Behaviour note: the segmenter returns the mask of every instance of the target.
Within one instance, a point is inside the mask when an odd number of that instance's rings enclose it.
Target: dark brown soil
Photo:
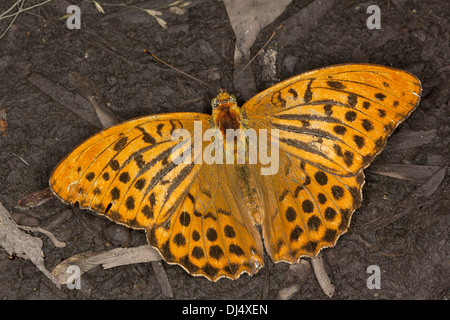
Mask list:
[[[56,164],[75,146],[100,129],[77,115],[29,82],[30,75],[41,75],[64,89],[77,93],[69,84],[68,75],[74,71],[94,81],[115,114],[122,120],[149,114],[183,111],[210,112],[209,104],[217,89],[229,86],[233,75],[234,35],[222,1],[192,1],[184,15],[163,14],[162,18],[169,24],[166,31],[152,17],[140,11],[119,7],[106,7],[107,14],[99,14],[91,2],[81,2],[82,25],[80,30],[68,30],[65,19],[57,19],[66,13],[67,1],[55,1],[20,16],[0,42],[0,110],[5,108],[8,127],[0,136],[0,201],[10,212],[16,212],[17,201],[28,194],[48,187],[48,178]],[[262,32],[252,49],[254,55],[279,24],[287,23],[270,44],[277,50],[277,79],[281,80],[312,69],[340,63],[367,62],[391,66],[410,71],[419,77],[423,84],[422,101],[418,108],[394,133],[435,129],[431,142],[408,148],[397,148],[389,144],[373,163],[381,166],[386,163],[422,165],[444,167],[449,163],[449,84],[450,72],[449,29],[450,2],[440,0],[414,1],[410,0],[374,1],[382,10],[381,30],[369,30],[366,25],[368,3],[354,0],[339,1],[312,27],[304,33],[288,20],[313,1],[293,1],[279,18]],[[434,193],[425,199],[410,196],[424,182],[401,180],[367,172],[363,193],[364,201],[353,217],[351,226],[358,234],[350,232],[339,239],[337,247],[323,251],[336,288],[335,299],[449,299],[449,179],[448,174]],[[166,299],[159,286],[150,263],[107,269],[96,268],[83,275],[81,290],[58,289],[29,261],[8,259],[7,253],[0,248],[0,299]],[[49,227],[56,237],[67,244],[65,248],[57,248],[44,236],[36,233],[44,242],[45,263],[49,271],[64,259],[86,251],[103,251],[124,243],[129,247],[145,244],[145,233],[133,230],[125,239],[111,239],[112,222],[54,199],[41,206],[27,210],[26,214],[37,219],[40,225]],[[276,299],[279,290],[294,284],[298,279],[292,276],[287,263],[274,264],[266,254],[264,268],[252,278],[246,275],[235,281],[223,279],[216,283],[190,276],[181,267],[164,264],[176,299]],[[410,210],[404,217],[376,231],[362,228],[365,223],[392,214],[405,198]],[[312,272],[292,299],[326,299]],[[157,62],[143,52],[144,47],[175,66],[209,83],[214,89],[209,89]],[[368,290],[366,270],[372,264],[381,268],[381,289]],[[271,84],[260,76],[263,70],[260,58],[251,66],[259,92]],[[1,1],[0,12],[7,10],[15,1]],[[174,1],[155,1],[145,5],[154,8]],[[8,20],[0,22],[0,30],[5,30]],[[243,94],[236,88],[240,102]]]

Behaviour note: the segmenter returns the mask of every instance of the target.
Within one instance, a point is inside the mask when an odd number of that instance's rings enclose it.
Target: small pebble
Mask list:
[[[280,290],[277,295],[277,300],[288,300],[292,298],[300,289],[300,285],[296,284],[294,284]]]
[[[293,73],[297,64],[299,59],[297,56],[289,55],[288,54],[282,63],[282,67],[286,69],[289,73]]]
[[[129,244],[131,240],[131,233],[129,228],[120,225],[114,224],[109,225],[111,226],[105,227],[102,231],[103,237],[109,242],[114,245],[125,247],[127,247]]]
[[[310,264],[309,261],[308,261],[304,259],[300,259],[299,263],[290,265],[289,268],[287,272],[288,280],[289,278],[292,282],[294,277],[299,279],[295,282],[297,282],[301,284],[305,282],[310,274],[311,274],[312,269]]]
[[[65,242],[71,239],[73,236],[74,231],[71,229],[65,229],[63,230],[59,229],[54,232],[55,237],[60,241]]]
[[[39,221],[35,218],[30,216],[25,213],[21,212],[15,212],[11,214],[12,219],[19,225],[32,227],[36,227],[39,226]]]
[[[50,231],[54,229],[68,220],[72,217],[73,213],[71,209],[65,209],[55,214],[44,220],[43,224],[42,222],[42,227],[47,230]]]

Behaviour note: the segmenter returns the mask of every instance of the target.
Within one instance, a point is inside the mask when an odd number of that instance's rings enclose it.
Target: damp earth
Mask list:
[[[90,2],[81,2],[81,30],[68,30],[65,17],[68,1],[55,1],[18,16],[0,42],[0,201],[11,213],[18,224],[45,228],[66,244],[64,248],[56,247],[45,235],[35,232],[31,234],[42,239],[45,264],[49,271],[68,257],[90,251],[99,252],[122,247],[134,247],[146,244],[145,232],[119,226],[90,212],[66,205],[55,198],[27,210],[17,208],[19,200],[31,193],[47,188],[50,174],[59,161],[77,145],[102,128],[93,109],[78,109],[86,103],[71,83],[70,75],[75,72],[95,83],[108,106],[120,121],[146,115],[170,112],[211,112],[210,102],[220,87],[235,94],[240,105],[251,95],[292,76],[320,67],[344,63],[367,62],[408,70],[421,80],[423,88],[421,103],[411,116],[395,130],[385,149],[365,171],[366,179],[362,205],[353,215],[350,231],[339,239],[337,246],[323,251],[328,273],[336,288],[333,299],[449,299],[449,178],[447,173],[437,183],[432,176],[449,164],[450,53],[449,48],[449,21],[450,3],[441,1],[371,1],[381,8],[381,29],[367,29],[368,9],[359,1],[329,1],[321,7],[318,0],[293,0],[277,18],[259,33],[249,55],[254,56],[280,24],[284,26],[244,72],[252,81],[231,83],[235,73],[235,37],[225,5],[219,1],[193,1],[182,10],[160,9],[167,28],[163,28],[153,16],[131,7],[106,6],[104,15]],[[285,288],[295,288],[288,297],[294,299],[327,299],[310,268],[296,268],[284,263],[275,264],[265,254],[265,267],[252,277],[244,274],[237,280],[222,279],[213,283],[204,278],[191,276],[176,265],[142,263],[108,269],[97,267],[82,275],[80,290],[59,289],[28,260],[13,258],[0,248],[0,299],[278,299]],[[145,48],[177,68],[207,83],[209,87],[167,67],[143,52]],[[380,289],[369,289],[367,283],[374,265],[381,270]],[[159,285],[156,276],[159,267],[164,269],[171,287],[171,295]],[[153,1],[151,10],[164,7],[174,1]],[[6,11],[14,1],[0,4],[0,12]],[[1,20],[0,30],[4,31],[11,20]]]

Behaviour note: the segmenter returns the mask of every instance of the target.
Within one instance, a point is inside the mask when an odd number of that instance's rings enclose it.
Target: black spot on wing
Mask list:
[[[113,149],[114,151],[118,151],[122,149],[126,146],[128,139],[127,137],[125,137],[121,138],[114,146]]]
[[[376,99],[380,101],[384,101],[384,100],[386,97],[386,95],[382,93],[376,93],[375,96]]]
[[[353,108],[357,105],[357,95],[353,93],[350,93],[348,96],[348,105]]]
[[[345,84],[344,86],[341,82],[337,81],[333,81],[329,80],[331,81],[327,81],[327,85],[332,88],[340,90],[344,90],[345,88]]]
[[[145,129],[138,126],[136,126],[136,129],[140,130],[142,132],[143,136],[143,141],[150,144],[155,144],[156,142],[156,141],[152,135],[148,133]]]
[[[285,215],[288,222],[292,222],[296,220],[297,214],[294,208],[290,207],[288,207],[286,211],[286,213]]]
[[[291,88],[287,91],[291,94],[292,94],[293,98],[296,99],[297,99],[298,95],[297,91],[295,89]]]
[[[309,102],[312,100],[312,96],[313,94],[311,90],[311,86],[312,82],[316,79],[311,79],[307,86],[307,88],[304,94],[303,98],[304,102],[308,103]]]

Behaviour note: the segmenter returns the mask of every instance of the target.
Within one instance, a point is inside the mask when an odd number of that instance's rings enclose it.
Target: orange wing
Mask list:
[[[177,129],[186,129],[194,137],[194,121],[202,123],[202,131],[199,136],[212,126],[210,115],[192,113],[176,113],[145,117],[125,122],[98,133],[80,145],[57,166],[50,178],[51,189],[63,201],[70,204],[78,203],[81,208],[89,209],[105,216],[115,222],[137,229],[146,229],[149,243],[158,249],[167,262],[181,265],[193,275],[202,275],[214,281],[221,277],[237,278],[243,271],[252,274],[262,267],[262,244],[259,234],[245,211],[243,202],[232,189],[222,167],[216,165],[198,164],[194,161],[190,164],[175,164],[170,156],[179,141],[172,141],[172,133]],[[194,151],[194,138],[190,140]]]
[[[280,151],[280,170],[277,174],[264,177],[261,182],[261,187],[263,196],[264,210],[262,222],[262,228],[265,245],[267,251],[275,262],[283,261],[295,264],[301,256],[314,256],[323,248],[334,246],[339,236],[347,231],[352,213],[360,206],[362,199],[361,188],[364,183],[364,176],[362,172],[355,176],[349,177],[340,177],[329,173]]]
[[[392,132],[418,105],[421,91],[420,81],[413,75],[407,72],[388,67],[366,64],[348,64],[324,68],[308,72],[286,80],[258,94],[243,105],[242,109],[247,118],[248,127],[280,129],[280,148],[302,160],[335,174],[342,176],[353,176],[369,165],[374,158],[384,147],[387,138]]]
[[[203,165],[198,174],[189,188],[187,195],[180,199],[180,204],[173,213],[169,223],[165,223],[160,227],[154,227],[149,230],[147,237],[150,244],[158,248],[168,263],[180,264],[190,273],[194,275],[201,275],[213,281],[223,277],[237,279],[243,272],[253,275],[263,266],[263,248],[259,233],[247,212],[245,204],[237,188],[231,183],[229,174],[225,165]]]
[[[122,123],[98,133],[81,144],[60,162],[52,174],[50,181],[50,185],[55,194],[64,201],[70,204],[78,203],[81,208],[92,210],[105,215],[114,221],[133,228],[143,228],[155,223],[161,223],[167,219],[167,208],[174,204],[174,198],[160,197],[156,200],[156,194],[171,194],[177,189],[181,191],[183,187],[193,179],[200,169],[200,165],[191,165],[181,164],[177,166],[171,162],[172,150],[179,141],[172,141],[172,132],[177,129],[185,128],[193,132],[193,120],[202,121],[204,130],[210,126],[209,122],[210,117],[206,115],[185,113],[174,115],[169,114],[163,115],[144,117]],[[161,209],[157,217],[152,210],[156,206]]]
[[[365,179],[362,171],[384,147],[387,138],[392,132],[418,105],[421,89],[419,80],[410,73],[387,67],[364,64],[347,64],[319,69],[288,79],[262,92],[251,99],[242,107],[246,126],[252,128],[279,129],[280,166],[277,174],[260,178],[263,207],[262,229],[266,248],[275,262],[282,261],[295,262],[302,256],[315,256],[322,248],[333,246],[339,236],[347,230],[352,214],[361,205],[361,189]]]

